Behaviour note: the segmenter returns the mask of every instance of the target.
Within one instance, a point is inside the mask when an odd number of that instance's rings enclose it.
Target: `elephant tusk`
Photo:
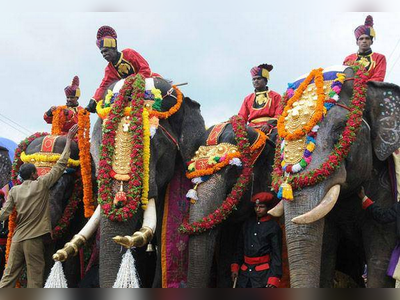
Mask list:
[[[157,217],[156,212],[155,201],[153,198],[149,200],[146,211],[144,212],[142,228],[131,236],[117,236],[113,238],[114,242],[123,246],[129,249],[133,247],[142,247],[148,244],[153,238],[157,223]]]
[[[317,206],[310,211],[302,215],[296,217],[292,219],[292,222],[299,224],[309,224],[319,220],[326,216],[332,209],[336,203],[339,196],[340,190],[340,185],[333,185],[323,199]]]
[[[63,248],[57,251],[53,256],[53,260],[62,262],[66,260],[71,256],[75,256],[79,250],[94,233],[97,229],[99,225],[100,221],[100,206],[97,206],[96,210],[85,226],[83,227],[81,231],[72,238],[70,242],[66,243]]]
[[[284,204],[282,200],[277,204],[277,205],[270,210],[269,209],[268,214],[274,217],[281,217],[284,213]]]

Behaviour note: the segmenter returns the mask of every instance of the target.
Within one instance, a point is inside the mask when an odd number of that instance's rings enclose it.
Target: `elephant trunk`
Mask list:
[[[286,237],[288,252],[290,272],[290,279],[291,287],[298,288],[315,288],[319,287],[320,279],[321,255],[324,225],[324,221],[323,219],[311,224],[303,225],[298,225],[290,221],[295,215],[285,208],[286,230]]]
[[[115,281],[119,270],[122,259],[122,255],[127,251],[123,247],[113,241],[113,238],[117,233],[123,236],[132,234],[132,231],[136,229],[138,221],[143,216],[140,211],[132,218],[124,222],[117,222],[109,220],[107,217],[102,216],[100,223],[100,253],[101,253],[99,261],[100,287],[105,288],[109,288],[113,287]]]
[[[205,233],[197,236],[190,237],[189,249],[190,257],[189,255],[188,286],[190,288],[207,288],[209,283],[214,252],[216,242],[216,238],[218,230],[215,229],[210,232]]]
[[[308,213],[318,206],[321,200],[325,198],[326,192],[330,188],[325,188],[325,183],[311,188],[306,188],[295,193],[293,202],[284,202],[286,233],[286,239],[288,252],[290,273],[290,283],[291,287],[300,288],[315,288],[319,287],[320,283],[321,257],[323,236],[325,222],[324,218],[319,219],[314,222],[310,223],[297,224],[293,222],[295,218]]]
[[[203,288],[208,287],[213,259],[215,250],[216,240],[219,231],[219,227],[216,228],[196,236],[190,236],[189,241],[189,255],[188,278],[188,287],[199,288]],[[226,184],[227,180],[226,175],[227,170],[223,170],[220,174],[213,175],[207,182],[200,184],[197,190],[199,199],[195,204],[191,205],[190,212],[189,222],[194,222],[199,220],[216,210],[222,203],[225,198],[227,189]]]

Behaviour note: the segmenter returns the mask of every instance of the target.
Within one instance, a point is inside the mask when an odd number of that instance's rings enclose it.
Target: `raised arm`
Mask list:
[[[76,134],[78,129],[78,125],[74,125],[69,131],[67,135],[67,139],[64,150],[60,157],[55,166],[53,166],[50,172],[42,177],[39,177],[38,181],[39,180],[40,180],[49,188],[60,178],[64,171],[67,165],[69,157],[70,157],[70,148],[72,140]]]

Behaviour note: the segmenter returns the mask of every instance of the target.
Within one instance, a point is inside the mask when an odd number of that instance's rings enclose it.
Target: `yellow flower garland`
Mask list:
[[[112,108],[112,106],[103,108],[103,100],[99,100],[97,104],[96,109],[98,115],[102,120],[106,119]],[[130,115],[131,107],[125,107],[124,110],[124,116],[128,116]]]
[[[143,118],[143,184],[141,201],[142,205],[142,209],[146,210],[148,202],[149,182],[149,177],[150,167],[149,169],[150,161],[150,130],[149,113],[148,111],[145,107],[142,114]]]
[[[28,155],[24,152],[22,152],[21,155],[21,160],[25,163],[45,162],[52,163],[56,163],[59,159],[61,155],[62,154],[56,154],[46,155],[37,153]],[[75,160],[70,158],[67,165],[69,167],[77,167],[81,164],[79,160]]]

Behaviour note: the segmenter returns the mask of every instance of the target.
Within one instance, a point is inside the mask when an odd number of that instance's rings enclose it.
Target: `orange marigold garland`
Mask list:
[[[9,231],[7,239],[5,259],[7,263],[8,259],[10,251],[12,237],[14,233],[16,225],[17,213],[15,207],[12,213],[9,217],[8,227]]]
[[[56,110],[53,113],[52,125],[52,129],[51,134],[54,135],[59,135],[62,133],[62,129],[65,123],[66,119],[66,117],[64,113],[64,109],[68,108],[67,107],[66,105],[62,106],[58,106]]]
[[[280,137],[288,141],[290,141],[298,139],[310,132],[314,126],[318,124],[322,118],[324,109],[325,94],[323,88],[324,84],[323,73],[323,69],[319,68],[312,71],[304,81],[296,90],[292,98],[289,99],[287,104],[282,114],[278,120],[277,126],[278,130],[279,137]],[[290,134],[286,129],[285,124],[285,118],[289,115],[288,110],[290,110],[295,102],[299,101],[304,92],[313,79],[314,79],[316,85],[318,98],[317,103],[316,110],[313,116],[309,122],[300,129],[297,130]]]
[[[183,95],[181,91],[174,85],[173,84],[172,88],[176,91],[177,95],[177,100],[176,104],[172,107],[166,112],[163,112],[155,110],[154,109],[150,111],[150,118],[155,117],[156,117],[159,119],[166,119],[177,112],[180,108],[182,104],[183,100]],[[166,96],[170,94],[168,92]]]
[[[92,171],[91,166],[90,143],[90,115],[88,111],[83,109],[78,111],[78,127],[79,125],[78,134],[79,155],[80,159],[81,171],[83,186],[83,192],[84,196],[83,200],[84,204],[84,214],[86,218],[91,217],[94,212],[94,206],[92,184]]]

